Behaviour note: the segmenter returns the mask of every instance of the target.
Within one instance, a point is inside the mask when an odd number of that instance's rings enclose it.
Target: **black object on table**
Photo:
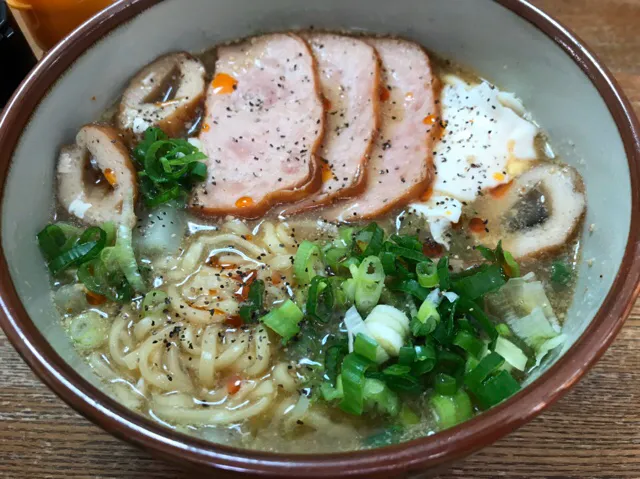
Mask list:
[[[0,1],[0,109],[2,109],[22,80],[36,63],[36,59],[29,45],[17,24],[10,10],[4,1]]]

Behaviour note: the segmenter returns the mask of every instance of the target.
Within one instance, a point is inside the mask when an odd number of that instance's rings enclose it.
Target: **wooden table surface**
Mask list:
[[[536,419],[490,447],[451,467],[440,479],[510,477],[514,478],[551,477],[601,478],[640,477],[640,301],[613,345],[598,364],[567,396]],[[190,477],[173,466],[154,459],[143,452],[115,439],[77,414],[39,382],[0,332],[0,478],[142,478],[149,479]],[[535,0],[534,3],[547,11],[571,28],[591,46],[616,76],[640,115],[640,0]]]

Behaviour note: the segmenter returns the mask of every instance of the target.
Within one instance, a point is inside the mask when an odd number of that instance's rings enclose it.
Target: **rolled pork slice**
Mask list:
[[[304,36],[310,45],[318,63],[319,75],[326,112],[326,130],[324,140],[318,154],[322,169],[322,186],[317,193],[297,204],[288,207],[283,213],[287,215],[300,212],[327,204],[337,199],[353,196],[363,191],[366,185],[366,168],[372,146],[380,125],[379,95],[380,83],[380,61],[375,49],[364,41],[357,38],[327,33],[312,33]]]
[[[378,217],[391,210],[405,205],[428,189],[434,178],[433,172],[432,151],[438,126],[439,109],[436,102],[438,82],[431,68],[429,57],[419,45],[402,39],[382,38],[370,38],[366,41],[376,49],[382,61],[382,76],[381,103],[382,121],[380,134],[375,141],[367,168],[367,186],[363,193],[321,213],[326,220],[347,222]]]
[[[257,218],[275,204],[297,201],[318,190],[321,185],[321,173],[316,154],[324,134],[324,114],[315,60],[307,43],[299,35],[278,33],[255,37],[240,43],[219,47],[215,75],[207,91],[205,118],[199,138],[204,152],[207,156],[208,179],[194,189],[190,202],[193,211],[205,215],[233,215],[246,218]]]

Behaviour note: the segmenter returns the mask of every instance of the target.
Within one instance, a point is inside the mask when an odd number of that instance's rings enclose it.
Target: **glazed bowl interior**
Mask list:
[[[632,204],[630,169],[616,122],[593,83],[575,62],[558,44],[529,22],[497,2],[486,0],[397,0],[390,2],[377,0],[306,2],[295,0],[272,0],[261,2],[250,0],[170,0],[158,3],[94,43],[65,72],[36,107],[15,148],[2,202],[2,245],[13,283],[30,318],[55,351],[87,380],[98,385],[98,381],[76,353],[61,328],[49,293],[49,279],[35,240],[36,233],[49,221],[54,195],[54,168],[59,147],[72,141],[79,127],[98,118],[101,112],[111,105],[135,71],[161,54],[176,50],[199,51],[211,45],[260,32],[313,27],[323,29],[361,31],[400,35],[417,41],[429,49],[470,68],[507,91],[515,92],[547,134],[561,160],[575,167],[584,178],[588,200],[585,228],[581,235],[582,256],[574,301],[564,322],[568,345],[547,360],[541,374],[579,338],[605,300],[620,267],[629,236]]]

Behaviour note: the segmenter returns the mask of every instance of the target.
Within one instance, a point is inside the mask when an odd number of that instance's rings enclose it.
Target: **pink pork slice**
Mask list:
[[[419,45],[406,40],[386,38],[370,38],[366,41],[377,50],[382,62],[382,116],[381,131],[374,144],[368,166],[367,188],[361,195],[338,204],[321,214],[326,220],[347,222],[377,217],[397,207],[403,206],[424,192],[433,180],[432,152],[439,111],[436,101],[438,87],[427,54]]]
[[[237,44],[219,47],[214,80],[208,88],[206,103],[206,112],[200,137],[203,152],[207,155],[208,180],[197,187],[192,195],[190,205],[195,212],[207,215],[232,215],[249,218],[258,217],[276,203],[297,201],[318,190],[321,185],[321,172],[315,154],[322,141],[324,128],[324,113],[315,60],[306,42],[296,34],[269,34],[252,38]]]
[[[362,192],[366,185],[366,167],[371,149],[379,128],[380,118],[379,104],[380,72],[380,61],[374,48],[362,40],[348,36],[325,33],[313,33],[304,36],[310,45],[318,63],[319,75],[327,113],[325,138],[318,154],[321,162],[323,185],[317,193],[297,204],[288,207],[284,214],[296,213],[327,204],[337,199],[356,195]]]

